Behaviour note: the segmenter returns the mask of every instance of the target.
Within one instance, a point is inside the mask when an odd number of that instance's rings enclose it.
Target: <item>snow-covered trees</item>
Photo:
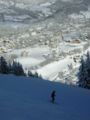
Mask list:
[[[79,83],[78,81],[79,86],[90,89],[90,53],[88,52],[87,51],[86,58],[84,57],[81,58],[81,64],[79,70],[78,75]]]

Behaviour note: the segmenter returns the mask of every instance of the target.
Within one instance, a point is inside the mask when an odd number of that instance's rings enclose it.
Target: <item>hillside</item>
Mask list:
[[[46,80],[46,81],[41,79],[35,78],[18,77],[11,75],[0,75],[0,120],[90,120],[90,91],[80,88],[69,86],[64,85],[59,83],[51,82]],[[53,105],[50,101],[50,94],[52,90],[56,90],[56,103],[54,104]]]

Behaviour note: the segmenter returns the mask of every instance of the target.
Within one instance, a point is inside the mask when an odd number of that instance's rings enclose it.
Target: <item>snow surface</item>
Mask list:
[[[42,62],[45,60],[43,59],[38,58],[40,59],[31,58],[29,57],[30,58],[26,57],[27,58],[22,57],[20,58],[19,58],[15,61],[17,61],[23,65],[23,66],[28,68],[29,67],[37,65]]]
[[[29,48],[25,49],[27,48],[23,49],[15,50],[11,52],[9,52],[9,54],[10,56],[14,54],[15,55],[18,57],[14,60],[17,61],[22,64],[24,68],[27,68],[32,67],[38,65],[43,62],[45,61],[45,57],[44,56],[49,54],[50,52],[48,47],[36,47],[34,48]]]
[[[72,65],[73,68],[76,68],[81,63],[75,63],[73,58],[75,57],[76,53],[72,55],[68,55],[64,57],[59,57],[57,61],[56,59],[54,60],[52,59],[52,55],[50,50],[49,47],[40,47],[36,46],[36,47],[14,50],[8,53],[10,57],[11,56],[15,55],[17,57],[13,60],[17,61],[22,64],[23,67],[26,73],[27,73],[27,70],[29,70],[33,72],[33,73],[37,72],[40,76],[42,76],[43,79],[47,79],[51,81],[57,81],[64,82],[64,78],[60,79],[60,77],[58,80],[58,76],[60,72],[63,72],[66,76],[66,74],[70,74],[70,70],[69,66]],[[73,45],[63,44],[65,43],[60,44],[60,52],[64,52],[69,53],[69,51],[74,50],[78,48],[83,52],[83,47],[85,43],[82,42],[80,45],[75,44],[75,45],[71,46]],[[77,83],[77,76],[75,76],[76,81]],[[81,54],[83,53],[78,53]],[[71,81],[73,81],[72,79]],[[74,83],[75,85],[75,82]]]
[[[37,48],[33,48],[21,49],[17,51],[18,50],[15,50],[8,55],[16,54],[19,57],[16,59],[15,60],[22,64],[24,69],[29,69],[33,67],[35,69],[32,71],[33,73],[37,71],[37,73],[41,76],[42,76],[43,79],[47,79],[53,81],[53,80],[57,80],[57,77],[59,72],[64,72],[64,74],[66,70],[68,74],[69,72],[69,65],[73,64],[72,65],[74,66],[73,56],[72,58],[68,56],[57,61],[52,61],[49,63],[46,62],[46,65],[42,66],[39,65],[47,60],[46,59],[50,56],[48,56],[50,53],[50,51],[48,47],[44,48],[45,47],[41,48],[43,47],[35,47]],[[66,51],[70,50],[66,47],[66,48],[62,46],[62,51],[66,50]],[[20,55],[23,53],[23,56]],[[63,77],[62,80],[59,81],[63,81]],[[47,58],[44,57],[47,56]],[[38,67],[40,68],[37,68]]]
[[[48,64],[45,66],[37,70],[37,71],[44,79],[48,78],[47,79],[52,80],[56,77],[54,76],[57,76],[59,72],[61,72],[67,69],[68,72],[68,65],[69,65],[73,63],[73,59],[72,59],[68,57],[66,57],[66,58],[59,61],[55,61],[49,64]]]
[[[80,88],[70,86],[62,85],[63,84],[47,81],[45,81],[41,79],[35,78],[18,77],[11,75],[0,75],[0,120],[90,120],[90,91]],[[56,90],[56,103],[54,104],[53,105],[50,101],[50,94],[53,89]]]

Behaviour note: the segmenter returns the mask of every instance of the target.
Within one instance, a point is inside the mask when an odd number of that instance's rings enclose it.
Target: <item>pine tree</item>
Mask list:
[[[87,59],[86,60],[86,64],[87,70],[90,70],[90,53],[88,51],[86,55]]]
[[[86,68],[86,64],[84,59],[83,58],[82,56],[81,60],[80,64],[81,63],[78,74],[79,83],[78,81],[79,86],[83,87],[87,86],[85,85],[86,83],[85,82],[87,77]]]
[[[6,74],[9,73],[9,69],[6,61],[4,57],[1,56],[0,59],[0,73]]]
[[[12,73],[19,76],[21,75],[25,75],[24,71],[21,64],[19,62],[15,62],[15,60],[12,65]]]
[[[87,88],[89,88],[90,90],[90,53],[88,51],[86,56],[87,56],[86,62],[87,74],[86,87]]]
[[[83,58],[82,56],[81,60],[81,64],[79,70],[78,75],[79,83],[78,81],[79,86],[86,88],[89,88],[90,90],[90,56],[89,52],[87,52],[86,57],[87,58]]]
[[[33,77],[34,76],[32,72],[30,71],[28,71],[28,76],[32,76]]]
[[[9,73],[12,73],[12,64],[10,62],[8,65]]]

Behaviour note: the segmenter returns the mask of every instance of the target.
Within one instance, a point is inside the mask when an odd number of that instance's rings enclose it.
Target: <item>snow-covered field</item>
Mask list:
[[[63,84],[47,81],[45,81],[41,79],[35,78],[18,77],[11,75],[0,75],[0,120],[90,120],[90,91],[80,88],[70,86],[62,85]],[[52,104],[50,101],[50,95],[52,91],[52,90],[56,90],[56,97],[55,104]]]

